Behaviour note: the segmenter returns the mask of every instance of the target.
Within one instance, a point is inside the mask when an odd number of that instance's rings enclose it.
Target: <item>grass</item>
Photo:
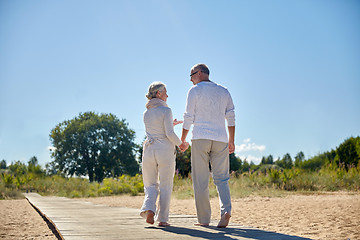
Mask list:
[[[278,170],[272,170],[265,173],[259,172],[249,172],[240,174],[232,173],[229,182],[230,189],[232,198],[241,198],[251,196],[276,197],[281,197],[296,193],[304,194],[337,191],[360,192],[360,167],[347,169],[341,168],[334,169],[328,168],[323,168],[318,171],[307,171],[296,169],[291,169],[282,171]],[[48,176],[32,174],[21,175],[16,177],[9,173],[2,172],[0,180],[0,199],[10,199],[23,198],[21,192],[31,191],[35,191],[43,195],[51,195],[68,197],[72,198],[81,197],[94,197],[124,194],[138,195],[143,194],[144,188],[141,175],[132,176],[124,175],[118,178],[107,178],[101,183],[94,182],[90,183],[88,179],[78,178],[66,178],[59,176]],[[193,198],[194,196],[191,177],[185,178],[176,175],[174,179],[173,197],[180,199]],[[209,188],[210,197],[217,197],[217,191],[212,179],[210,179]]]
[[[187,178],[183,178],[179,176],[174,176],[174,181],[173,196],[178,199],[183,199],[192,198],[194,197],[194,193],[193,189],[191,175]],[[209,188],[209,193],[210,197],[214,197],[218,196],[218,194],[215,186],[212,179],[210,177]]]
[[[32,176],[31,180],[21,185],[9,184],[9,183],[5,184],[5,179],[10,182],[9,176],[2,176],[0,183],[0,188],[1,192],[0,199],[8,199],[21,198],[21,192],[35,191],[42,195],[48,195],[61,196],[73,198],[78,197],[92,197],[107,196],[121,194],[126,194],[137,195],[143,192],[142,176],[140,175],[132,176],[124,175],[116,179],[108,178],[101,183],[94,182],[90,183],[87,179],[79,178],[67,178],[59,176]]]

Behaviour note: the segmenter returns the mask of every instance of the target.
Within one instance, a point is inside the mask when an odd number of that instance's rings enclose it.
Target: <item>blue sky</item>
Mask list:
[[[125,119],[136,133],[136,142],[141,143],[145,134],[142,118],[146,100],[145,95],[149,84],[154,81],[162,81],[167,85],[169,105],[175,118],[182,119],[188,90],[192,85],[189,78],[190,68],[197,63],[206,63],[210,69],[210,79],[227,87],[232,95],[236,110],[236,155],[258,164],[262,156],[272,154],[275,159],[289,153],[293,157],[302,150],[307,158],[335,148],[349,136],[360,136],[360,1],[346,0],[243,1],[239,0],[215,1],[163,1],[159,0],[109,1],[90,1],[0,0],[0,160],[4,159],[9,163],[18,160],[25,162],[35,155],[43,166],[51,160],[49,152],[50,145],[49,132],[60,122],[74,118],[81,112],[113,113],[120,119]],[[176,133],[181,134],[181,124],[175,127]]]

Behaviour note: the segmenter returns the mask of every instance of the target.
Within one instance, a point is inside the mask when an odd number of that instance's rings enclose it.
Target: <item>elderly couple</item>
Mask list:
[[[189,129],[193,124],[191,156],[191,170],[198,221],[196,225],[205,226],[210,225],[211,211],[208,186],[210,174],[209,163],[211,167],[212,176],[219,195],[221,214],[221,218],[217,227],[224,228],[228,225],[231,215],[231,202],[229,186],[229,154],[234,152],[235,117],[233,101],[229,92],[226,88],[209,80],[209,68],[204,64],[197,64],[191,68],[190,79],[194,86],[188,92],[184,121],[173,120],[172,112],[166,103],[168,97],[166,87],[162,82],[155,82],[150,85],[146,96],[149,100],[146,105],[147,109],[144,113],[143,118],[146,130],[146,139],[144,143],[142,165],[143,180],[145,192],[145,197],[140,215],[145,218],[147,223],[154,224],[155,220],[159,222],[159,226],[164,227],[169,226],[169,208],[175,170],[176,145],[182,151],[186,150],[190,144],[186,140]],[[172,128],[178,123],[183,123],[181,141]],[[228,138],[225,123],[225,118],[227,121],[229,136]],[[158,207],[155,206],[158,194],[160,194]]]

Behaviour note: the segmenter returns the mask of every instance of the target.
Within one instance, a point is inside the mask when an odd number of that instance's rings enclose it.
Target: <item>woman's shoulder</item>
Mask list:
[[[171,108],[167,106],[160,106],[159,109],[165,112],[171,112]]]
[[[171,112],[171,108],[167,106],[158,106],[158,107],[145,110],[146,113],[147,111],[160,113],[161,112],[165,113],[167,112]]]

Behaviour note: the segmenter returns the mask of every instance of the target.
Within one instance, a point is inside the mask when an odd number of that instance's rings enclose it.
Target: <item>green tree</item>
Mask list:
[[[231,153],[233,154],[230,154],[229,158],[230,164],[230,172],[235,171],[239,171],[241,169],[242,163],[240,158],[236,157],[235,153]]]
[[[25,164],[19,161],[14,162],[16,163],[11,163],[11,165],[9,167],[10,171],[16,175],[14,176],[18,176],[23,175],[27,173],[27,168]]]
[[[250,163],[250,170],[253,172],[257,171],[259,168],[258,164],[257,166],[252,160]]]
[[[274,163],[277,165],[282,168],[286,169],[290,169],[294,166],[293,165],[292,159],[289,153],[285,154],[283,158],[280,160],[278,160]]]
[[[60,175],[65,175],[61,172],[60,172],[55,161],[51,161],[53,162],[46,163],[45,167],[45,171],[46,175],[52,176],[53,175],[59,174]]]
[[[189,148],[184,152],[177,150],[176,159],[176,169],[178,172],[183,178],[188,176],[191,171],[191,146],[189,146]]]
[[[6,169],[7,167],[7,165],[6,160],[3,159],[0,163],[0,169]]]
[[[250,170],[250,165],[247,160],[246,158],[243,162],[241,169],[241,172],[246,172]]]
[[[42,174],[43,172],[42,168],[41,167],[38,163],[38,158],[37,160],[36,156],[33,156],[28,162],[28,171],[32,173],[38,174]]]
[[[337,153],[336,160],[339,165],[342,164],[347,168],[352,165],[357,166],[360,160],[360,137],[354,138],[355,137],[351,137],[347,139],[341,144],[339,146],[336,150]]]
[[[124,174],[134,175],[139,172],[139,165],[135,158],[135,152],[136,144],[134,143],[135,133],[133,130],[129,129],[127,124],[124,119],[120,121],[115,115],[109,114],[97,114],[93,112],[80,113],[80,115],[71,120],[65,121],[59,124],[51,131],[50,138],[54,147],[52,154],[54,159],[53,164],[47,165],[53,167],[52,172],[59,172],[68,175],[88,176],[90,181],[96,181],[100,182],[106,177],[117,177]]]
[[[137,145],[138,158],[138,162],[141,163],[142,163],[143,153],[143,146],[146,139],[146,136],[144,136],[144,138],[141,144],[139,145]]]
[[[38,165],[38,160],[36,156],[34,156],[31,158],[30,159],[28,162],[29,167],[30,165],[34,165],[34,166]]]
[[[262,157],[261,164],[274,164],[273,156],[271,155],[267,156],[269,157]]]
[[[326,160],[327,163],[336,164],[336,163],[335,159],[337,155],[336,150],[334,150],[332,149],[331,151],[327,152],[324,153]],[[360,154],[360,151],[359,152]]]
[[[269,155],[267,158],[267,164],[274,164],[274,160],[272,155]]]
[[[301,169],[309,170],[313,171],[318,170],[328,162],[327,155],[326,153],[322,153],[310,158],[311,159],[305,160],[300,164]]]
[[[300,167],[302,163],[305,159],[305,156],[303,152],[302,151],[298,153],[295,157],[295,161],[294,163],[295,167]]]

